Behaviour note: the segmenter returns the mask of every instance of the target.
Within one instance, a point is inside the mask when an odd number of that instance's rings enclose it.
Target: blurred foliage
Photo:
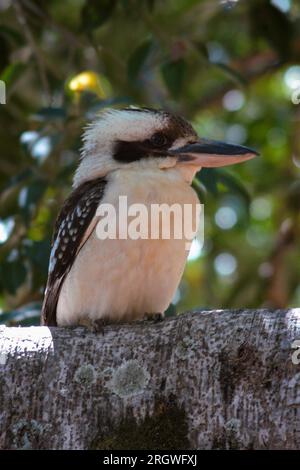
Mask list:
[[[300,2],[295,0],[197,0],[51,0],[44,2],[33,0],[3,0],[0,4],[0,79],[6,82],[7,105],[0,105],[0,310],[0,322],[11,324],[36,324],[46,281],[50,242],[55,218],[63,201],[70,191],[73,172],[78,162],[78,152],[83,124],[104,107],[134,104],[171,109],[191,120],[201,136],[230,140],[260,149],[261,157],[229,169],[208,169],[201,171],[194,185],[205,205],[205,242],[203,248],[194,243],[183,281],[174,300],[178,312],[188,308],[258,307],[262,306],[283,307],[300,305],[300,243],[299,222],[300,200],[300,105],[292,104],[291,95],[300,84],[300,20]]]

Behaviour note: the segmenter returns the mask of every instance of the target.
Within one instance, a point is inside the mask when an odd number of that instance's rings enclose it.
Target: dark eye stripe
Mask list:
[[[166,123],[165,127],[161,130],[157,130],[151,137],[146,140],[129,142],[120,140],[115,143],[113,154],[113,158],[117,161],[128,163],[149,157],[162,157],[167,155],[166,150],[171,147],[175,140],[181,137],[185,138],[190,137],[191,139],[196,138],[197,134],[189,123],[179,116],[173,115],[170,113],[162,111],[154,111],[150,109],[144,110],[128,109],[132,112],[140,112],[144,111],[158,115],[161,115]]]
[[[113,158],[118,161],[125,163],[129,163],[135,161],[137,161],[148,156],[149,150],[142,146],[143,142],[134,142],[118,141],[115,146],[113,154]]]
[[[128,142],[126,141],[118,141],[115,146],[113,154],[113,158],[117,161],[128,163],[150,157],[162,157],[167,155],[166,150],[171,146],[172,142],[167,140],[159,145],[152,143],[150,139],[143,141]]]

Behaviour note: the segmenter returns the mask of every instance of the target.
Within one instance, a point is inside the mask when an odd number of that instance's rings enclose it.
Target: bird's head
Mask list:
[[[154,167],[164,171],[170,168],[177,168],[182,174],[186,181],[190,183],[194,174],[203,167],[214,167],[230,165],[248,160],[257,155],[256,151],[244,146],[206,139],[199,137],[191,125],[183,118],[168,112],[144,108],[125,108],[127,109],[103,111],[86,129],[83,138],[82,158],[74,179],[74,187],[85,181],[102,176],[106,176],[112,171],[129,166],[137,168],[143,171],[150,167]]]

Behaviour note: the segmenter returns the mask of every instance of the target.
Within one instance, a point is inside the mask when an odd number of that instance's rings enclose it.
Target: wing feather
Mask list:
[[[76,258],[77,254],[86,242],[92,232],[89,228],[94,217],[98,206],[103,196],[106,183],[105,178],[100,178],[84,183],[74,190],[66,200],[56,220],[52,242],[52,246],[49,264],[49,270],[42,311],[41,323],[50,326],[56,326],[56,310],[60,291],[66,276],[70,270]]]

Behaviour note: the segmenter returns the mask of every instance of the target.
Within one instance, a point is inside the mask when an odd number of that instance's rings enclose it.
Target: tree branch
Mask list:
[[[83,328],[50,328],[45,327],[15,328],[1,327],[0,382],[0,448],[67,449],[209,449],[213,448],[266,449],[295,449],[300,447],[300,406],[299,366],[292,363],[293,341],[300,338],[300,308],[283,311],[253,310],[199,312],[184,314],[159,323],[143,322],[105,327],[104,334],[92,333]]]

